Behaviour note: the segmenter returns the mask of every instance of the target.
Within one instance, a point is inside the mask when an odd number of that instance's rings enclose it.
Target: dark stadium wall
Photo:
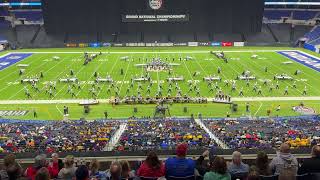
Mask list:
[[[143,32],[162,33],[191,33],[195,32],[240,33],[260,32],[261,31],[264,2],[263,0],[163,0],[163,6],[158,10],[152,10],[149,6],[149,0],[59,0],[42,0],[42,7],[44,16],[45,28],[48,33],[98,33],[112,33],[116,32],[127,33]],[[122,22],[121,15],[128,14],[141,14],[145,15],[160,14],[188,14],[191,18],[186,22],[129,22],[131,23]]]

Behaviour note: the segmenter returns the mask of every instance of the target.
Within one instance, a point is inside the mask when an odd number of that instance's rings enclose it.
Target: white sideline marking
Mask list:
[[[320,100],[320,96],[311,96],[309,97],[238,97],[232,98],[233,101],[242,102],[265,101],[312,101],[312,100],[316,101]],[[0,100],[0,105],[19,104],[76,104],[89,99],[62,99],[58,100]],[[96,99],[101,103],[110,103],[109,99]],[[212,98],[208,98],[208,101],[212,101],[214,99]]]
[[[152,52],[144,51],[146,52],[140,51],[123,51],[105,52],[101,51],[102,54],[144,54],[156,54],[154,53],[163,54],[175,54],[179,53],[183,54],[198,53],[206,53],[212,52],[209,50],[197,51],[185,51],[181,50],[183,51],[160,51]],[[36,52],[30,51],[26,52],[23,51],[19,52],[11,52],[7,54],[13,53],[11,54],[20,53],[24,53],[43,54],[82,54],[85,52],[89,53],[90,54],[96,53],[100,53],[100,51],[79,51],[61,52]],[[287,51],[298,51],[302,52],[299,50],[295,50],[291,49],[283,50],[276,49],[272,50],[231,50],[223,51],[224,52],[232,53],[235,52],[268,52]],[[219,51],[215,50],[213,52],[221,52],[222,50]]]

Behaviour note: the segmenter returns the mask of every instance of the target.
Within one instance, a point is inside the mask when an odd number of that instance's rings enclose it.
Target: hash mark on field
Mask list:
[[[100,68],[103,63],[104,62],[100,62],[98,66],[94,69],[94,71],[89,77],[87,80],[88,82],[90,80],[96,71]],[[83,92],[81,91],[85,89],[83,88],[89,83],[84,83],[82,87],[81,86],[81,90],[77,92],[76,96],[78,96],[80,92]],[[99,93],[101,91],[100,89]],[[109,56],[108,54],[107,56]],[[83,67],[85,67],[84,65]]]
[[[127,68],[123,78],[122,77],[122,81],[123,83],[125,79],[126,79],[129,68],[130,65],[132,61],[129,61],[128,65],[127,63]],[[119,89],[119,97],[120,95],[123,84],[122,82]],[[129,55],[131,56],[131,60],[132,58],[133,60],[132,55]]]
[[[67,83],[65,84],[61,87],[61,89],[54,95],[55,96],[50,99],[53,100],[56,96],[57,98],[57,95],[69,84]],[[80,69],[74,76],[78,75],[84,68],[86,66],[82,66]],[[70,67],[70,66],[69,65],[69,67]]]
[[[12,71],[12,72],[1,78],[0,77],[0,81],[6,78],[12,74],[17,72]],[[19,62],[22,62],[26,60],[29,60],[27,59],[33,56],[29,56],[29,57],[22,60]],[[38,61],[31,61],[29,65],[33,64],[34,63]],[[41,65],[41,63],[38,67],[37,65],[37,68]],[[9,52],[8,55],[10,54]],[[40,56],[43,57],[45,56]],[[37,58],[38,59],[41,57]],[[11,66],[14,67],[16,66]]]
[[[270,63],[272,67],[274,67],[280,71],[284,71],[283,70],[279,68],[280,67],[274,65],[268,61],[267,62],[269,65]],[[288,87],[292,87],[293,86],[286,81],[284,81],[285,85],[286,83]],[[253,62],[259,66],[260,68],[261,66],[259,64],[254,61]],[[302,94],[302,91],[301,91],[297,89],[295,90],[299,92]]]
[[[17,72],[13,71],[12,72],[8,74],[9,75],[2,77],[4,78],[0,78],[0,81],[4,79],[14,73],[15,73]],[[8,85],[4,87],[5,88],[0,89],[0,92],[4,90],[5,89],[6,89],[11,85]],[[41,64],[39,64],[35,69],[37,69],[45,64],[43,63]],[[34,69],[30,70],[32,71],[28,71],[26,75],[23,76],[25,76],[30,74],[30,73],[34,71]],[[18,79],[14,80],[17,81],[17,80]]]
[[[21,89],[16,93],[9,98],[10,99],[14,97],[18,94],[23,90],[23,88]],[[59,61],[61,62],[57,63],[54,67],[61,63],[63,61]],[[44,73],[48,72],[50,70],[46,70]],[[41,66],[44,64],[46,63],[41,63],[43,64]],[[39,68],[38,66],[37,68]],[[50,69],[51,69],[51,68],[50,67]]]
[[[194,80],[190,71],[185,62],[182,58],[181,54],[179,52],[179,58],[181,58],[188,72],[190,77],[192,80],[193,82]]]
[[[68,67],[64,69],[64,71],[62,71],[57,75],[54,77],[54,81],[56,81],[62,73],[66,72],[66,70],[68,70],[69,69],[71,65],[70,64],[67,66]],[[59,64],[61,64],[59,63],[63,61],[60,61],[60,62],[48,70],[47,72],[51,71],[51,70]],[[45,90],[46,85],[44,85],[41,89],[41,92],[44,88]],[[36,94],[35,98],[36,97],[38,97],[38,95],[42,93],[40,93]]]
[[[249,70],[255,73],[254,74],[258,79],[258,75],[257,71],[253,70],[256,68],[250,68],[244,63],[241,62],[243,61],[236,61],[239,62],[241,66],[246,68],[246,70]],[[261,96],[264,97],[265,96],[263,92]],[[238,73],[237,71],[238,75],[240,75],[239,71]],[[242,58],[240,59],[244,59],[246,58]],[[239,67],[238,64],[237,67]]]

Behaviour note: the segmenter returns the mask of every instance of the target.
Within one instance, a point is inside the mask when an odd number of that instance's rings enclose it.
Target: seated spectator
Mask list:
[[[76,179],[77,180],[89,180],[89,172],[87,166],[83,165],[82,165],[80,166],[76,169],[75,175]]]
[[[206,172],[209,172],[210,170],[210,162],[213,162],[215,157],[216,157],[216,148],[217,147],[213,146],[209,149],[211,150],[207,150],[197,159],[196,164],[196,169],[198,172],[200,176],[204,176]],[[209,163],[205,163],[205,164],[203,163],[205,159],[208,155],[209,157]]]
[[[256,164],[253,168],[254,170],[258,172],[258,174],[264,176],[268,176],[272,175],[272,173],[271,169],[269,165],[268,155],[265,152],[261,151],[259,152],[258,152],[256,160]]]
[[[164,165],[159,159],[156,153],[152,151],[150,151],[146,159],[142,164],[138,170],[137,173],[138,176],[143,177],[153,178],[157,178],[165,176],[165,169]]]
[[[232,153],[232,161],[229,165],[228,167],[228,171],[231,175],[232,177],[235,176],[239,176],[237,175],[241,174],[241,176],[246,176],[248,174],[249,170],[249,166],[246,164],[242,162],[242,154],[240,152],[236,151]]]
[[[210,165],[211,171],[206,173],[204,177],[204,180],[213,180],[217,179],[222,180],[231,180],[231,176],[230,175],[227,171],[227,166],[226,162],[223,157],[215,157],[213,161],[210,162]]]
[[[176,153],[177,156],[172,158],[168,158],[166,161],[165,165],[166,173],[166,177],[181,177],[179,178],[187,177],[191,177],[195,175],[194,170],[195,172],[195,162],[191,159],[186,159],[187,149],[188,148],[187,144],[181,144],[177,146]]]
[[[62,160],[60,158],[59,160],[59,155],[57,153],[53,153],[51,156],[52,159],[51,160],[52,163],[56,163],[57,161],[58,165],[59,171],[64,167],[64,164]]]
[[[292,174],[296,175],[297,174],[298,166],[298,162],[296,158],[290,153],[290,147],[288,144],[284,143],[280,145],[280,152],[277,152],[277,156],[274,158],[273,159],[270,164],[270,167],[274,173],[275,174],[281,175],[282,173],[287,174]],[[280,179],[280,176],[279,177]]]
[[[17,163],[15,159],[15,155],[13,154],[8,154],[4,159],[4,169],[5,173],[8,177],[8,179],[13,180],[18,179],[22,174],[22,168],[19,163]],[[0,180],[1,178],[6,179],[1,176],[0,175]]]
[[[120,161],[121,169],[121,178],[124,179],[133,179],[134,176],[135,178],[135,172],[132,170],[131,169],[129,162],[125,160],[121,160],[123,161]]]
[[[248,174],[247,180],[260,180],[259,172],[253,169],[251,169]]]
[[[309,159],[304,160],[303,164],[301,166],[298,171],[298,174],[315,173],[320,173],[320,146],[316,145],[314,146],[313,146],[311,154],[312,157]]]
[[[48,166],[48,169],[52,170],[50,172],[51,179],[52,178],[57,178],[58,176],[59,170],[60,172],[59,165],[59,161],[58,157],[59,158],[57,153],[53,153],[51,157],[52,157],[51,161]]]
[[[35,176],[35,180],[50,180],[50,174],[48,169],[44,167],[42,167],[42,168],[38,170]]]
[[[35,161],[33,165],[28,167],[25,172],[24,175],[29,179],[35,180],[33,179],[35,179],[35,174],[36,176],[37,171],[44,167],[46,168],[48,164],[46,159],[46,155],[44,154],[40,154],[42,155],[38,155],[35,157]]]
[[[58,175],[59,178],[62,179],[71,179],[75,177],[75,173],[77,169],[77,167],[75,167],[74,162],[74,157],[70,155],[66,157],[64,163],[65,167],[61,169]]]
[[[295,175],[293,171],[283,171],[280,175],[279,173],[278,180],[296,180],[296,173]]]
[[[116,161],[117,162],[112,162],[112,163],[109,170],[107,170],[107,180],[121,180],[121,165],[120,163]]]
[[[105,180],[106,178],[106,173],[102,171],[99,171],[100,165],[99,161],[95,159],[91,161],[89,167],[89,174],[90,178],[96,178],[100,180]]]

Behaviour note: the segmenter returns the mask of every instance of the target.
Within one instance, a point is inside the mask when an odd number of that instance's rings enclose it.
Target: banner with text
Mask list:
[[[178,15],[122,15],[122,22],[127,23],[145,22],[185,22],[189,21],[189,15],[187,14],[180,14]]]

